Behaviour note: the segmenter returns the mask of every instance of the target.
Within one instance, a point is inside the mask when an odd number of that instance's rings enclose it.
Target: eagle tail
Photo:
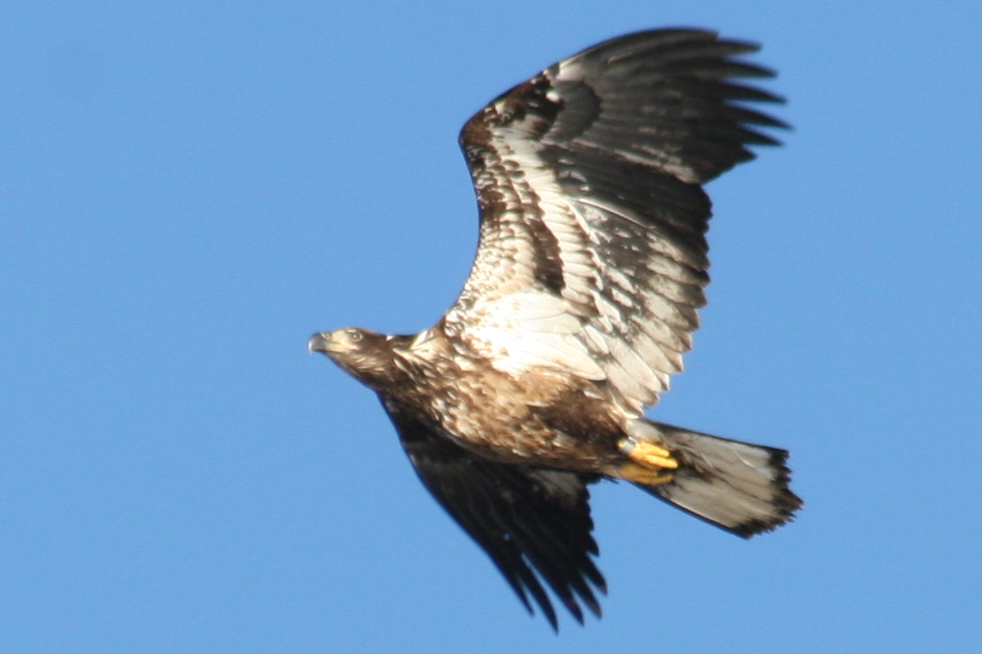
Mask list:
[[[785,464],[790,453],[780,449],[721,438],[643,419],[636,419],[628,427],[628,435],[633,442],[655,444],[668,450],[678,463],[678,468],[664,471],[671,474],[671,481],[652,484],[634,483],[643,490],[687,512],[744,538],[773,529],[793,519],[793,513],[803,505],[802,500],[789,489],[790,471]]]

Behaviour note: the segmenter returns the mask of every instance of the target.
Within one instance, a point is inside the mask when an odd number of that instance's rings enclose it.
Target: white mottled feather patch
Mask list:
[[[582,331],[582,324],[575,316],[571,315],[563,298],[543,291],[528,290],[477,306],[470,316],[470,324],[463,336],[474,349],[488,357],[494,367],[503,371],[519,373],[530,367],[566,371],[584,379],[600,380],[605,378],[605,373],[593,359],[589,350],[578,336]]]
[[[583,187],[578,194],[559,184],[556,171],[541,157],[543,142],[538,138],[541,118],[530,113],[525,119],[491,126],[496,149],[478,185],[494,186],[501,194],[504,205],[489,233],[484,232],[474,269],[463,294],[466,316],[452,310],[447,318],[457,323],[467,344],[501,370],[520,375],[529,368],[560,370],[588,380],[607,380],[612,398],[631,414],[638,414],[669,386],[669,375],[681,371],[681,356],[692,344],[688,332],[698,326],[690,301],[704,281],[694,270],[701,256],[663,234],[657,225]],[[554,236],[564,284],[559,296],[536,286],[535,271],[544,264],[535,260],[538,253],[528,222],[536,220]],[[648,274],[636,278],[634,272],[617,269],[617,261],[606,260],[605,252],[629,253]],[[577,79],[583,72],[577,62],[563,64],[557,73],[561,79]],[[501,113],[509,108],[501,101],[494,106]]]

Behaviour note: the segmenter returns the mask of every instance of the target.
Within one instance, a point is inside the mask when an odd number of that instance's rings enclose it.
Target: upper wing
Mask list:
[[[527,592],[540,607],[553,627],[557,627],[556,615],[550,600],[535,573],[542,577],[577,620],[582,623],[583,615],[578,602],[582,602],[599,618],[600,608],[593,589],[606,592],[605,582],[590,556],[599,552],[591,533],[592,527],[585,478],[572,473],[495,463],[474,455],[432,431],[397,404],[383,400],[383,404],[399,433],[402,444],[422,482],[442,506],[487,553],[526,607],[532,612]]]
[[[704,305],[708,265],[706,235],[711,205],[700,185],[740,162],[754,157],[745,146],[777,142],[747,126],[783,126],[780,122],[736,103],[780,100],[767,92],[730,82],[730,78],[771,76],[769,71],[731,58],[758,49],[753,44],[718,39],[715,33],[695,30],[661,30],[633,34],[602,43],[551,67],[504,94],[468,121],[461,134],[461,144],[470,166],[481,214],[480,243],[474,265],[460,297],[446,316],[445,328],[500,369],[520,372],[530,366],[545,367],[599,381],[625,410],[639,413],[668,387],[668,376],[682,369],[681,355],[691,347],[691,332],[699,326],[696,309]]]

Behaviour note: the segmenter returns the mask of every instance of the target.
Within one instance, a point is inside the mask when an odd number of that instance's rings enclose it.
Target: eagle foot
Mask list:
[[[621,465],[619,471],[619,475],[622,479],[647,486],[663,484],[669,483],[674,479],[674,475],[670,473],[663,473],[659,470],[632,462],[628,462]]]
[[[629,438],[619,441],[618,446],[621,452],[627,455],[634,463],[646,468],[675,469],[679,467],[678,461],[672,456],[670,451],[656,444],[647,442],[639,442]]]

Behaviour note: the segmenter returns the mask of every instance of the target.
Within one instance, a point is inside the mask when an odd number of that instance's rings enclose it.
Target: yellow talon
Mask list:
[[[643,466],[655,467],[665,469],[676,469],[679,465],[678,461],[672,457],[670,451],[653,443],[645,442],[638,442],[631,439],[623,439],[618,443],[620,450],[629,456],[634,462]]]
[[[655,485],[668,483],[672,481],[674,477],[671,473],[661,473],[657,470],[632,462],[628,462],[621,465],[619,472],[621,478],[629,481],[646,485]]]

